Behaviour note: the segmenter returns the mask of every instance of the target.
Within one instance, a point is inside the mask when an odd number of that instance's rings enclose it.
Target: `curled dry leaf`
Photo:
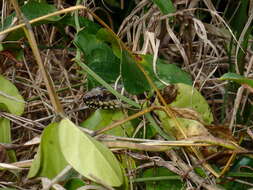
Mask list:
[[[180,125],[183,130],[186,137],[207,136],[211,136],[210,132],[199,122],[195,120],[182,118],[177,118],[177,121]],[[177,138],[175,139],[185,139],[185,137],[178,129],[177,123],[172,119],[166,119],[168,120],[163,120],[163,125],[167,125],[167,123],[168,123],[170,130],[171,133],[172,131],[173,136]],[[166,128],[167,130],[167,127]]]
[[[204,123],[203,119],[202,119],[200,114],[192,109],[188,108],[179,108],[173,107],[171,108],[176,115],[176,117],[178,117],[188,119],[195,120],[201,123]]]

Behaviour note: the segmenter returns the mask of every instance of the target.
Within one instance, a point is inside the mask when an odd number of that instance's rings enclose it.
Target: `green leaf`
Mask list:
[[[78,17],[79,23],[81,28],[85,28],[83,29],[90,34],[96,34],[101,27],[101,26],[85,17]],[[65,35],[65,31],[64,30],[66,26],[71,26],[75,28],[76,27],[75,20],[74,16],[69,14],[67,14],[59,22],[53,23],[62,29],[64,31],[62,31]]]
[[[138,181],[140,181],[145,182],[146,186],[146,190],[155,190],[153,189],[160,190],[166,190],[170,189],[177,190],[181,190],[184,184],[180,179],[180,176],[177,175],[165,168],[161,167],[157,168],[152,168],[145,170],[141,178],[135,179]]]
[[[112,50],[107,44],[100,40],[95,37],[97,36],[93,34],[89,34],[86,30],[81,30],[77,35],[74,41],[75,45],[85,54],[86,62],[90,69],[91,69],[103,79],[108,83],[112,83],[116,80],[119,75],[120,67],[120,60],[113,54]],[[91,78],[88,79],[91,80]]]
[[[77,178],[73,178],[69,180],[68,181],[64,186],[65,189],[68,190],[76,190],[80,187],[84,186],[85,184],[81,179]]]
[[[107,42],[111,44],[114,55],[116,55],[120,60],[121,56],[121,49],[119,45],[119,43],[113,34],[106,29],[105,28],[101,28],[97,33],[96,35],[98,39],[103,40],[101,41]]]
[[[31,166],[29,170],[29,172],[27,177],[30,178],[37,176],[41,175],[40,174],[39,171],[42,166],[42,162],[41,155],[42,154],[41,149],[41,145],[39,145],[37,153],[35,156]]]
[[[8,111],[9,112],[16,115],[23,115],[21,114],[25,111],[24,110],[25,103],[23,98],[18,91],[18,90],[12,83],[7,80],[1,75],[0,76],[0,110]]]
[[[201,117],[206,124],[211,124],[213,121],[213,116],[209,106],[206,100],[205,99],[198,90],[193,87],[182,83],[177,83],[176,86],[178,90],[178,95],[177,93],[176,99],[169,105],[179,108],[189,108],[194,110],[199,113]]]
[[[11,137],[10,124],[10,120],[9,120],[5,118],[1,118],[0,116],[0,142],[5,143],[11,143]]]
[[[0,116],[0,142],[3,143],[12,143],[11,136],[11,131],[10,120],[9,120],[5,118],[1,118]],[[15,162],[17,160],[15,154],[14,150],[11,150],[7,151],[10,163],[11,162]]]
[[[211,124],[213,120],[213,116],[210,110],[210,108],[205,99],[196,89],[191,86],[184,84],[180,83],[175,85],[177,89],[177,95],[175,99],[170,105],[170,106],[178,108],[189,108],[197,112],[199,117],[207,124]],[[199,122],[195,120],[190,119],[180,118],[178,116],[177,120],[180,124],[180,125],[185,132],[185,133],[188,137],[197,136],[203,135],[208,136],[209,134],[208,130]],[[179,129],[174,119],[168,117],[167,114],[161,111],[156,111],[160,120],[161,120],[164,128],[169,135],[177,139],[181,139],[183,138],[182,133]]]
[[[41,141],[39,150],[37,154],[38,154],[33,163],[29,172],[28,177],[36,177],[34,176],[46,177],[50,179],[54,178],[57,175],[68,165],[62,153],[61,154],[61,149],[58,138],[58,123],[52,123],[45,128],[41,137]]]
[[[32,20],[32,19],[46,15],[53,12],[55,12],[58,10],[52,5],[50,5],[46,3],[41,3],[37,1],[28,1],[26,4],[21,7],[21,10],[28,20]],[[8,35],[5,39],[6,43],[3,44],[3,49],[11,51],[14,55],[18,53],[23,51],[19,43],[10,43],[7,41],[16,41],[21,40],[19,39],[25,36],[25,35],[22,29],[18,29],[18,30],[13,31],[10,33]],[[13,21],[16,16],[15,12],[11,13],[4,21],[2,26],[2,23],[0,27],[1,28],[0,30],[4,30],[11,27],[11,25]],[[46,23],[54,22],[59,20],[62,18],[59,16],[52,16],[54,17],[47,18],[42,21],[34,23],[33,25],[38,25]]]
[[[170,0],[153,0],[153,1],[159,8],[163,14],[167,14],[176,12],[176,10],[174,6],[172,1]]]
[[[122,185],[123,181],[123,176],[121,168],[118,161],[109,149],[99,142],[89,136],[85,134],[76,127],[71,121],[67,119],[63,119],[60,123],[59,128],[59,136],[61,149],[64,156],[68,163],[77,171],[81,174],[90,179],[96,182],[98,178],[98,180],[102,182],[111,186],[118,186]]]
[[[241,0],[243,1],[231,1],[229,4],[229,9],[224,12],[225,14],[225,18],[230,20],[230,27],[235,36],[236,39],[239,39],[240,47],[237,52],[236,55],[237,62],[236,66],[239,71],[240,74],[243,74],[244,72],[246,61],[245,61],[247,54],[247,50],[251,45],[250,39],[252,38],[252,25],[249,26],[251,27],[244,27],[247,25],[248,19],[248,10],[250,5],[250,1],[246,0],[245,1]],[[229,52],[228,54],[231,60],[231,57],[234,53],[234,48],[236,48],[236,45],[231,45],[234,44],[235,39],[230,41],[232,42],[231,43],[229,48]],[[231,72],[235,72],[235,64],[233,64],[230,60],[229,63],[229,69]],[[244,38],[240,39],[239,38],[243,37]]]
[[[0,52],[4,50],[3,44],[0,44]]]
[[[121,111],[120,110],[116,111],[110,110],[105,110],[99,109],[95,111],[88,119],[81,123],[81,127],[82,126],[95,131],[103,128],[115,122],[116,121],[123,119],[126,117],[124,113]],[[123,124],[106,132],[106,134],[108,134],[118,136],[130,136],[133,132],[134,129],[132,124],[130,123],[132,122],[127,122]]]
[[[77,34],[74,40],[74,44],[87,56],[90,55],[93,50],[98,48],[102,48],[102,46],[106,45],[101,41],[97,39],[95,34],[91,34],[87,31],[84,29]]]
[[[103,86],[111,93],[115,96],[119,98],[126,103],[133,106],[137,108],[141,108],[141,106],[134,101],[122,95],[114,89],[111,85],[107,83],[99,76],[86,65],[82,62],[80,60],[76,59],[76,63],[88,73],[100,84]]]
[[[156,77],[156,75],[153,68],[153,56],[151,55],[143,55],[141,60],[140,63],[144,68],[158,88],[162,88],[165,86],[160,80],[170,84],[180,83],[184,83],[189,85],[193,85],[192,84],[191,76],[187,73],[175,65],[166,63],[165,61],[161,59],[157,59],[156,65],[157,75]]]
[[[253,178],[253,173],[251,172],[229,172],[225,175],[231,177],[242,177]]]
[[[28,1],[26,4],[21,7],[21,10],[28,20],[31,20],[38,17],[46,15],[53,12],[57,11],[57,9],[52,5],[50,5],[46,3],[42,3],[35,1]],[[8,34],[8,35],[5,39],[6,43],[3,44],[3,49],[11,51],[14,55],[18,53],[23,51],[21,47],[20,49],[20,44],[16,43],[8,43],[8,41],[16,41],[21,40],[19,39],[25,36],[25,35],[22,29],[18,29]],[[4,21],[0,28],[2,28],[0,30],[4,30],[10,27],[13,21],[16,16],[16,12],[14,12],[8,16]],[[57,21],[62,18],[59,16],[53,16],[42,21],[38,22],[32,25],[37,25]]]
[[[29,20],[46,15],[53,12],[56,12],[57,10],[54,6],[46,3],[42,3],[35,1],[30,1],[24,5],[21,9],[22,12],[26,17]],[[46,19],[44,20],[53,21],[57,21],[62,17],[58,16],[53,16]]]
[[[47,3],[42,3],[35,1],[28,1],[28,3],[27,3],[21,7],[21,10],[28,20],[31,20],[38,17],[49,14],[49,13],[56,12],[57,10],[53,5],[45,4]],[[10,27],[11,24],[16,14],[14,12],[6,18],[4,22],[3,27],[0,28],[3,30],[7,28]],[[62,17],[58,16],[53,16],[44,20],[51,21],[57,21]]]
[[[253,183],[252,172],[251,168],[253,167],[253,159],[249,157],[245,156],[241,156],[241,157],[237,159],[234,163],[232,167],[227,175],[228,176],[234,177],[236,179],[241,180],[247,182],[245,183],[241,183],[237,181],[227,181],[224,179],[223,179],[221,184],[225,184],[222,186],[226,189],[250,189],[251,186],[246,183],[252,184]],[[251,176],[249,176],[250,174],[251,172]]]
[[[101,48],[97,48],[93,50],[92,51],[88,56],[87,54],[87,61],[90,68],[95,72],[102,78],[109,83],[113,83],[117,78],[119,75],[119,70],[120,66],[119,63],[119,59],[113,55],[111,48],[107,47],[107,45],[102,46]]]
[[[200,167],[195,167],[194,170],[196,173],[197,174],[202,177],[205,178],[207,177],[207,175],[204,169]]]
[[[220,77],[220,80],[229,80],[235,82],[239,84],[246,84],[253,88],[253,80],[248,78],[235,73],[227,73]]]
[[[248,8],[250,1],[237,1],[233,3],[232,2],[230,3],[231,9],[227,11],[229,12],[230,11],[231,16],[229,15],[230,20],[232,15],[232,19],[233,18],[230,22],[232,23],[230,25],[233,32],[238,34],[236,35],[239,37],[245,25],[248,20],[248,16],[247,14]],[[233,6],[235,7],[232,7]],[[241,24],[238,24],[239,23]]]
[[[122,69],[122,78],[124,86],[127,92],[131,93],[132,94],[140,94],[144,92],[145,91],[150,90],[150,88],[149,84],[141,70],[138,67],[136,61],[127,51],[123,51],[122,56],[121,71]]]

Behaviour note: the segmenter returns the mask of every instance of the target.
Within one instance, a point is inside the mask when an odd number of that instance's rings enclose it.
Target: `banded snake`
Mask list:
[[[84,103],[89,107],[95,109],[100,109],[98,108],[105,109],[117,109],[125,107],[130,107],[125,104],[124,104],[106,89],[107,88],[101,87],[97,87],[92,89],[83,96]],[[163,96],[166,102],[168,103],[172,102],[175,98],[177,94],[177,90],[174,85],[169,85],[160,90],[160,92]],[[145,96],[143,95],[138,95],[138,99],[141,100],[145,100]],[[122,89],[122,85],[118,85],[116,90],[120,92]],[[128,94],[129,93],[124,93],[128,97],[132,98],[135,97]],[[154,98],[155,97],[151,98],[154,99]]]

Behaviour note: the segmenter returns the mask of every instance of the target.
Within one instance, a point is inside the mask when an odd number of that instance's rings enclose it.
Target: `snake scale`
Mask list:
[[[104,87],[97,87],[92,89],[83,96],[84,103],[90,108],[95,109],[118,109],[123,107],[127,107],[121,101]],[[166,102],[168,103],[172,102],[175,98],[177,93],[177,90],[174,85],[169,85],[160,90],[160,92],[163,96]],[[119,92],[121,91],[123,87],[122,85],[118,85],[116,90]],[[137,97],[139,98],[137,99],[145,99],[145,96],[141,95]],[[131,98],[134,96],[131,96],[127,93],[123,94]]]

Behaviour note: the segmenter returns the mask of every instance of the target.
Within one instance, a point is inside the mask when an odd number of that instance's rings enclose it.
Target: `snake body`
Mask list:
[[[102,87],[98,87],[94,88],[83,96],[84,102],[88,107],[95,109],[100,109],[98,108],[105,109],[117,109],[121,107],[122,107],[122,103],[117,99],[117,97],[110,93],[106,88]],[[122,87],[117,87],[118,92],[121,88]]]
[[[84,103],[89,107],[93,109],[118,109],[124,107],[129,107],[124,104],[115,96],[105,88],[103,87],[97,87],[92,89],[83,96]],[[177,91],[174,85],[169,85],[162,89],[160,92],[163,96],[166,102],[167,103],[168,103],[172,102],[175,98],[177,94]],[[122,85],[118,85],[116,90],[119,92],[121,91],[123,87]],[[130,95],[125,93],[125,95],[129,97]],[[143,97],[142,95],[142,97],[141,100]],[[145,95],[144,98],[145,100]]]

